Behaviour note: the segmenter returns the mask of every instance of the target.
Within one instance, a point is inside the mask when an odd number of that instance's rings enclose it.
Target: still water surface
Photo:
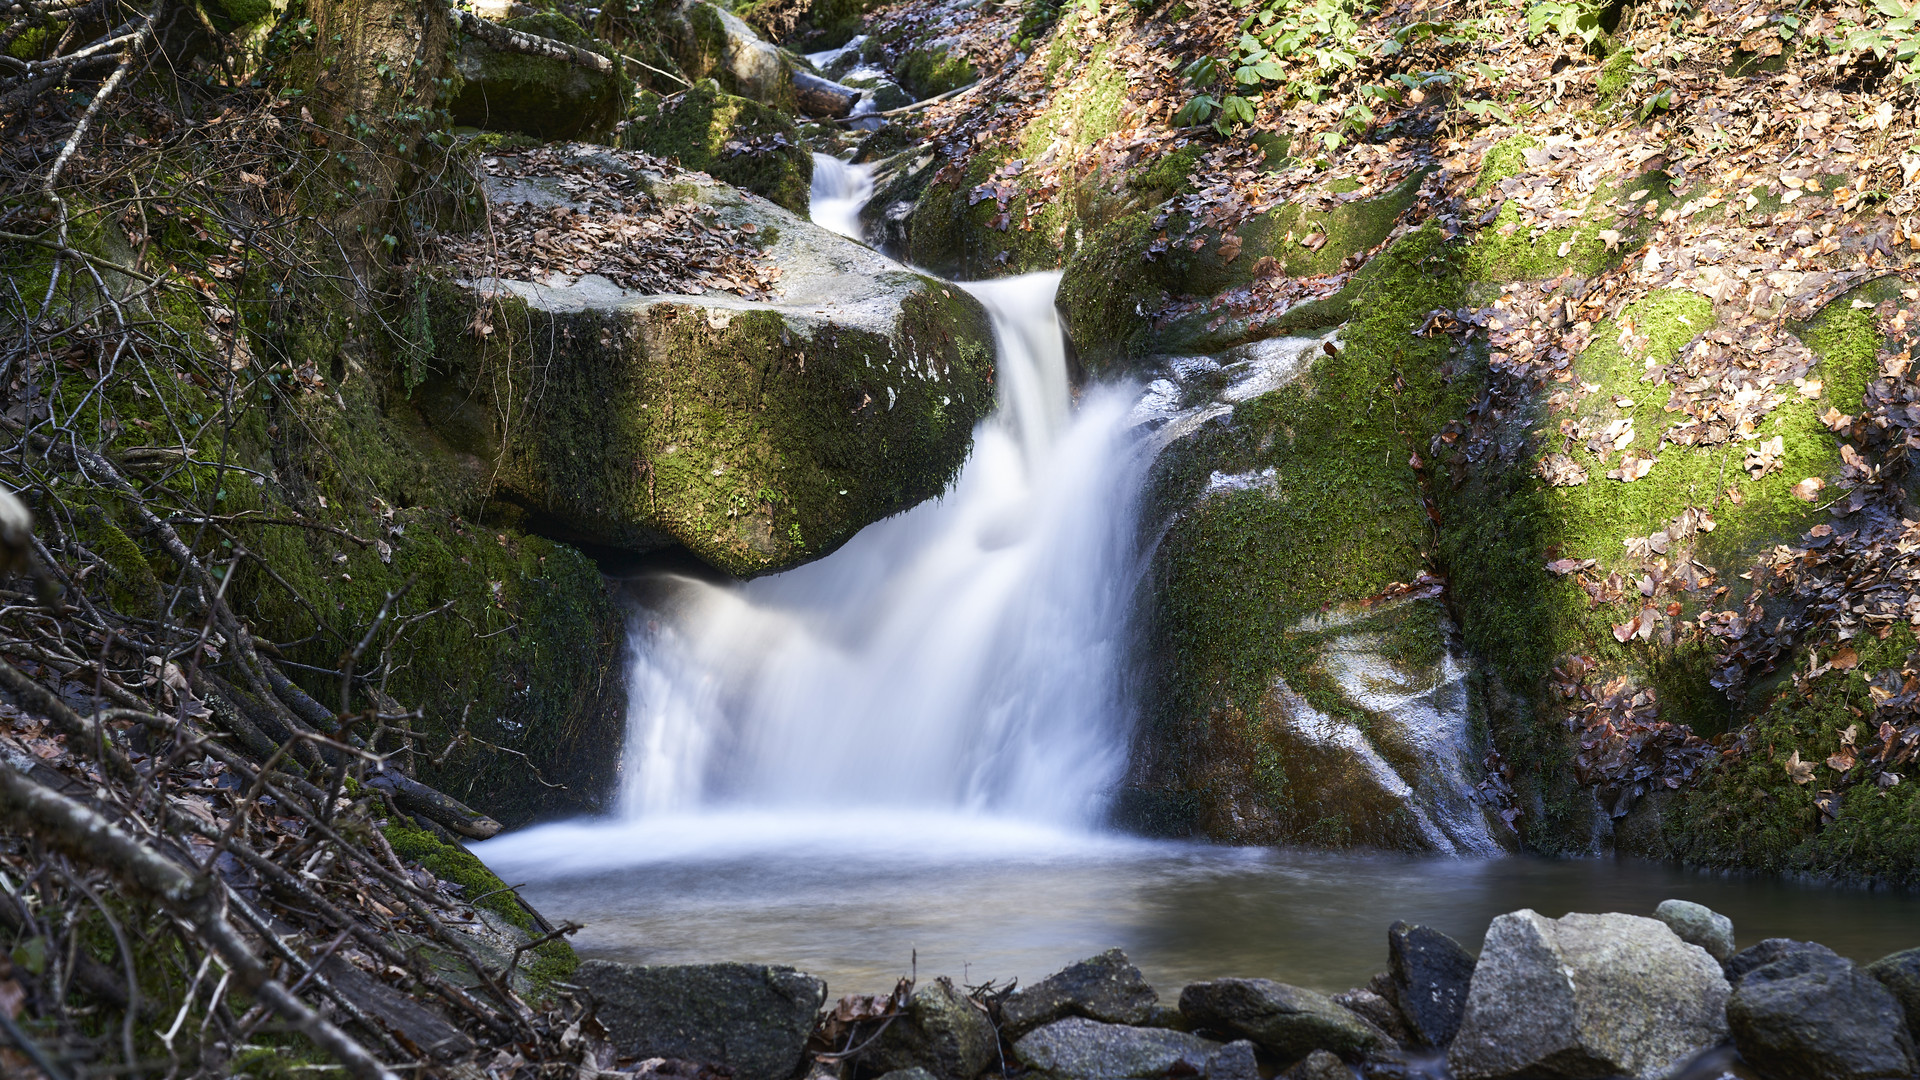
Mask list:
[[[732,960],[789,964],[827,979],[833,994],[882,991],[917,962],[919,974],[1030,982],[1108,946],[1121,946],[1169,999],[1188,981],[1221,976],[1270,977],[1331,992],[1362,984],[1386,962],[1385,930],[1395,918],[1434,925],[1476,950],[1492,917],[1527,906],[1555,918],[1572,911],[1647,913],[1669,896],[1698,901],[1732,917],[1741,946],[1775,935],[1817,940],[1861,962],[1920,943],[1920,895],[1836,888],[1754,876],[1725,876],[1632,860],[1467,859],[1224,848],[1051,832],[985,820],[957,830],[953,819],[875,821],[855,812],[839,819],[693,819],[599,826],[550,826],[494,841],[483,853],[548,916],[587,923],[575,940],[583,954],[638,963],[684,963]],[[592,859],[574,862],[565,853],[591,847]]]

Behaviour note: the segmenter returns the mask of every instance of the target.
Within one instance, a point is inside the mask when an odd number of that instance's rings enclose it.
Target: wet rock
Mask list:
[[[1121,949],[1111,949],[1092,958],[1078,962],[1026,988],[1009,995],[1001,1005],[1002,1032],[1010,1039],[1017,1039],[1033,1029],[1066,1017],[1077,1016],[1113,1024],[1143,1025],[1149,1022],[1159,1001],[1155,991]]]
[[[1185,1073],[1204,1072],[1213,1058],[1224,1051],[1220,1043],[1182,1032],[1098,1022],[1081,1017],[1071,1017],[1040,1027],[1014,1042],[1014,1055],[1029,1068],[1062,1080],[1088,1080],[1163,1077],[1176,1070]],[[1234,1067],[1241,1062],[1242,1052],[1238,1051],[1223,1067]]]
[[[1395,922],[1388,931],[1390,974],[1399,1008],[1413,1034],[1423,1044],[1441,1049],[1450,1044],[1459,1029],[1475,967],[1475,958],[1448,935],[1427,927]]]
[[[1915,1074],[1915,1052],[1901,1003],[1884,984],[1851,962],[1824,949],[1778,949],[1778,959],[1742,972],[1726,1010],[1734,1042],[1745,1062],[1766,1080],[1902,1080]]]
[[[1920,947],[1892,954],[1866,966],[1865,971],[1888,988],[1902,1005],[1909,1034],[1920,1032]]]
[[[1732,920],[1703,905],[1678,899],[1670,899],[1659,903],[1654,912],[1654,917],[1664,923],[1684,941],[1702,948],[1723,964],[1735,955],[1735,943]]]
[[[1387,1039],[1380,1032],[1324,994],[1264,979],[1222,979],[1188,985],[1180,996],[1180,1008],[1199,1028],[1246,1037],[1286,1061],[1297,1060],[1318,1049],[1350,1056],[1385,1047]]]
[[[582,963],[572,978],[593,997],[597,1017],[622,1056],[638,1058],[662,1057],[725,1065],[737,1080],[787,1080],[798,1071],[815,1018],[827,995],[824,981],[787,967],[731,963],[704,965],[641,967],[591,959]]]
[[[1353,1080],[1354,1072],[1336,1055],[1323,1050],[1316,1050],[1284,1073],[1281,1080]]]
[[[917,1067],[892,1070],[880,1076],[877,1080],[937,1080],[932,1073],[923,1068]]]
[[[1260,1080],[1256,1050],[1253,1043],[1247,1040],[1236,1040],[1223,1047],[1209,1059],[1203,1072],[1204,1080]]]
[[[1724,971],[1730,983],[1737,986],[1746,974],[1761,967],[1773,964],[1787,958],[1807,954],[1818,957],[1839,959],[1838,955],[1824,945],[1784,938],[1764,940],[1736,954],[1725,962]]]
[[[945,977],[914,990],[903,1016],[889,1025],[862,1059],[865,1065],[877,1071],[923,1069],[939,1080],[971,1080],[999,1060],[999,1040],[987,1011],[952,985]]]
[[[477,39],[464,35],[454,63],[462,84],[449,106],[455,123],[498,131],[522,133],[543,140],[569,139],[605,131],[621,118],[625,105],[624,86],[617,75],[596,73],[566,60],[493,50]],[[604,51],[578,24],[560,14],[546,13],[503,21],[502,26],[589,50]]]
[[[1332,1000],[1380,1030],[1394,1043],[1412,1042],[1412,1035],[1400,1011],[1392,1001],[1371,989],[1360,988],[1347,991],[1333,996]]]
[[[1473,974],[1460,1028],[1447,1055],[1457,1080],[1494,1080],[1544,1074],[1571,1080],[1625,1075],[1650,1080],[1666,1077],[1690,1058],[1725,1039],[1729,987],[1716,962],[1704,950],[1684,942],[1660,921],[1619,914],[1574,914],[1552,921],[1528,909],[1495,918]]]

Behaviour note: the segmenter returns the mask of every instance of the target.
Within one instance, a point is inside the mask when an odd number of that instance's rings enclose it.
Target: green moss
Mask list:
[[[1517,135],[1504,140],[1489,148],[1483,156],[1481,171],[1472,191],[1473,195],[1485,195],[1505,180],[1521,174],[1525,169],[1524,152],[1539,145],[1537,140],[1528,135]]]
[[[1172,522],[1156,550],[1150,587],[1148,655],[1154,657],[1147,738],[1165,769],[1151,787],[1161,793],[1191,793],[1203,820],[1218,821],[1229,803],[1252,798],[1279,834],[1260,839],[1335,844],[1357,835],[1393,846],[1421,846],[1404,808],[1349,772],[1354,763],[1314,751],[1287,735],[1270,694],[1278,677],[1320,710],[1364,726],[1369,719],[1351,704],[1321,663],[1328,635],[1364,632],[1367,627],[1318,628],[1308,616],[1354,603],[1418,575],[1433,547],[1418,478],[1408,461],[1445,417],[1463,412],[1474,393],[1474,380],[1444,375],[1447,343],[1410,334],[1426,311],[1458,305],[1464,292],[1459,263],[1434,228],[1411,232],[1374,259],[1338,356],[1322,356],[1293,384],[1235,406],[1231,425],[1211,425],[1169,447],[1156,467],[1147,518]],[[1383,649],[1409,663],[1430,662],[1443,645],[1436,613],[1415,606],[1382,623]],[[1259,473],[1271,469],[1271,484],[1203,495],[1212,473]],[[1354,803],[1329,803],[1321,797],[1336,791]],[[1235,761],[1255,762],[1246,775]]]
[[[622,135],[622,146],[678,160],[685,167],[709,173],[717,179],[765,197],[805,217],[809,211],[812,159],[805,142],[789,117],[755,101],[721,92],[712,80],[703,80],[691,89],[666,100],[652,93],[642,94]]]
[[[504,882],[471,853],[445,843],[427,831],[410,827],[396,818],[381,828],[398,857],[421,866],[439,878],[460,885],[468,901],[496,914],[532,937],[540,933],[532,914]],[[523,959],[524,969],[538,992],[557,980],[567,979],[578,966],[578,957],[564,939],[554,939],[531,951],[531,959]]]
[[[1798,335],[1807,346],[1821,357],[1826,394],[1842,412],[1857,413],[1863,406],[1866,388],[1877,372],[1879,351],[1884,343],[1871,311],[1850,307],[1848,294],[1831,303],[1809,323],[1797,329]]]
[[[1703,784],[1666,815],[1664,835],[1677,856],[1703,865],[1818,874],[1902,886],[1920,885],[1920,788],[1910,773],[1895,787],[1861,782],[1845,788],[1838,816],[1826,821],[1814,801],[1822,792],[1841,788],[1841,774],[1824,764],[1829,755],[1840,752],[1844,732],[1855,727],[1861,745],[1871,741],[1873,703],[1866,682],[1874,672],[1913,664],[1914,637],[1907,626],[1897,624],[1884,642],[1863,636],[1850,643],[1860,654],[1861,665],[1850,672],[1831,672],[1780,693],[1754,722],[1743,758],[1716,764]],[[1803,785],[1792,783],[1785,764],[1796,751],[1801,761],[1813,764],[1814,781]]]
[[[1612,104],[1628,89],[1636,72],[1632,49],[1622,48],[1610,54],[1601,66],[1596,84],[1597,94],[1603,104]]]
[[[1279,272],[1295,276],[1314,276],[1337,272],[1350,258],[1383,242],[1415,198],[1426,173],[1419,170],[1379,198],[1347,202],[1330,211],[1307,212],[1292,204],[1277,207],[1238,228],[1240,246],[1231,259],[1222,254],[1219,234],[1200,231],[1198,251],[1186,239],[1186,218],[1176,214],[1157,230],[1150,210],[1127,214],[1091,231],[1068,259],[1057,300],[1067,329],[1084,363],[1094,372],[1123,369],[1139,357],[1164,352],[1211,352],[1280,332],[1343,323],[1365,278],[1380,274],[1382,269],[1364,265],[1339,299],[1321,302],[1258,325],[1231,322],[1223,326],[1217,314],[1203,311],[1183,320],[1159,321],[1153,316],[1171,296],[1210,296],[1248,284],[1268,257]],[[1167,239],[1158,253],[1151,250],[1163,232]],[[1317,247],[1304,243],[1317,235]]]
[[[897,61],[893,71],[896,81],[918,99],[936,96],[972,83],[978,76],[971,62],[963,56],[951,52],[943,45],[911,48]]]
[[[416,394],[437,427],[464,450],[497,465],[492,475],[496,497],[592,543],[644,552],[677,542],[710,564],[740,576],[771,572],[826,554],[867,524],[942,492],[966,456],[974,423],[992,406],[990,329],[983,311],[968,294],[901,271],[883,286],[902,298],[897,338],[865,329],[793,322],[771,309],[708,312],[703,306],[665,300],[619,311],[543,312],[516,300],[502,301],[493,322],[502,329],[481,343],[464,329],[466,293],[453,285],[437,285],[435,338],[459,345],[443,349],[435,375]],[[491,405],[506,393],[519,400],[538,376],[540,404],[504,430]]]
[[[623,115],[630,87],[622,74],[602,75],[565,60],[492,50],[471,39],[461,44],[455,66],[460,79],[459,89],[447,106],[456,124],[522,133],[544,140],[570,139],[607,130]],[[503,21],[502,26],[604,52],[611,51],[564,15],[549,12]]]

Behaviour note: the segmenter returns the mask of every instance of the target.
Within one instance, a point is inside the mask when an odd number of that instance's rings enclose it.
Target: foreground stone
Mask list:
[[[1180,1011],[1201,1028],[1245,1037],[1287,1062],[1295,1061],[1318,1049],[1350,1057],[1386,1047],[1386,1038],[1374,1028],[1324,994],[1264,979],[1222,979],[1188,985],[1180,996]]]
[[[865,247],[700,174],[651,172],[644,159],[583,145],[567,148],[569,165],[631,184],[631,195],[692,209],[714,226],[757,238],[762,261],[780,270],[771,300],[753,301],[729,294],[647,295],[625,291],[598,274],[533,281],[471,277],[459,266],[425,286],[435,351],[412,400],[436,435],[491,480],[497,505],[517,509],[548,533],[638,554],[678,544],[713,566],[742,577],[771,572],[821,557],[866,525],[941,493],[967,456],[973,427],[992,408],[992,336],[984,310],[965,292],[906,270]],[[583,197],[554,177],[487,177],[487,196],[496,206],[516,201],[543,211],[591,213]]]
[[[1317,1050],[1296,1064],[1283,1075],[1282,1080],[1352,1080],[1353,1072],[1338,1056],[1323,1050]]]
[[[1659,904],[1654,911],[1654,917],[1667,925],[1682,940],[1705,949],[1713,958],[1724,963],[1736,953],[1732,920],[1698,903],[1675,899],[1669,899]]]
[[[1471,980],[1463,1021],[1447,1057],[1457,1080],[1500,1080],[1538,1075],[1577,1080],[1623,1075],[1648,1080],[1664,1078],[1689,1059],[1724,1040],[1727,1032],[1726,1005],[1730,990],[1718,964],[1701,948],[1685,943],[1660,921],[1619,914],[1574,914],[1552,921],[1528,909],[1495,918]]]
[[[1459,1031],[1476,962],[1473,956],[1449,936],[1431,928],[1396,921],[1388,931],[1390,975],[1400,1013],[1416,1038],[1427,1047],[1445,1048]]]
[[[1726,1011],[1734,1042],[1745,1062],[1767,1080],[1903,1080],[1915,1073],[1915,1051],[1900,1001],[1876,978],[1828,950],[1818,948],[1778,949],[1779,958],[1744,972],[1736,984]]]
[[[816,1015],[827,997],[824,981],[787,967],[731,963],[706,965],[642,967],[597,960],[583,961],[573,978],[594,999],[597,1017],[621,1055],[638,1058],[662,1057],[725,1065],[737,1080],[788,1080],[800,1067]]]
[[[999,1061],[999,1041],[988,1013],[943,977],[915,990],[902,1017],[890,1024],[863,1058],[866,1067],[882,1072],[920,1067],[940,1080],[971,1080]]]
[[[1113,1024],[1141,1025],[1150,1021],[1158,1004],[1158,995],[1121,949],[1111,949],[1097,956],[1076,963],[1033,985],[1009,995],[1001,1005],[1002,1032],[1008,1039],[1017,1039],[1034,1029],[1072,1015]]]
[[[1920,947],[1892,954],[1866,966],[1865,971],[1885,985],[1902,1005],[1909,1034],[1920,1032]]]
[[[1068,1017],[1032,1031],[1014,1043],[1014,1054],[1023,1065],[1061,1080],[1141,1080],[1165,1076],[1177,1070],[1182,1073],[1205,1072],[1212,1059],[1223,1050],[1222,1044],[1183,1032],[1104,1023],[1080,1017]]]

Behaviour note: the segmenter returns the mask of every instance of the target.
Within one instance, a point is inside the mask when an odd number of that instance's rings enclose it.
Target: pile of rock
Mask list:
[[[1553,920],[1526,909],[1495,918],[1478,959],[1438,930],[1398,922],[1388,931],[1389,967],[1363,987],[1334,996],[1266,979],[1229,978],[1190,984],[1170,1008],[1120,950],[1110,950],[1013,992],[960,991],[944,978],[878,1002],[832,1046],[820,1041],[814,1023],[827,994],[824,982],[788,969],[735,965],[643,969],[589,960],[576,976],[598,1001],[598,1015],[623,1053],[729,1070],[736,1080],[962,1080],[1022,1073],[1047,1080],[1147,1080],[1197,1076],[1210,1080],[1350,1080],[1354,1075],[1489,1080],[1633,1078],[1659,1080],[1738,1058],[1763,1080],[1910,1080],[1918,1067],[1911,1031],[1920,1029],[1920,948],[1861,967],[1818,944],[1774,938],[1736,952],[1731,921],[1697,904],[1670,899],[1649,918],[1620,914],[1572,914]]]

